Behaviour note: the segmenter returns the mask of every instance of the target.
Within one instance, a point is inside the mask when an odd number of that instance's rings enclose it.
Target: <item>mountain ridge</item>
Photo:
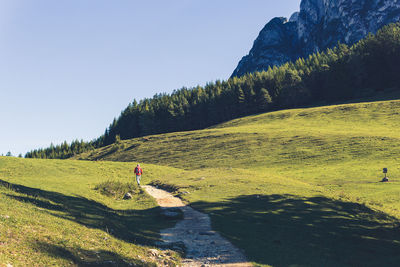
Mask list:
[[[289,61],[294,61],[299,58],[331,48],[339,42],[351,45],[362,39],[370,33],[376,33],[378,29],[390,23],[400,21],[400,0],[362,0],[358,1],[348,0],[302,0],[300,6],[300,11],[293,14],[289,19],[281,17],[274,18],[264,26],[259,35],[254,42],[253,46],[248,54],[241,59],[231,77],[237,76],[241,76],[245,74],[268,69],[270,67],[282,64]]]

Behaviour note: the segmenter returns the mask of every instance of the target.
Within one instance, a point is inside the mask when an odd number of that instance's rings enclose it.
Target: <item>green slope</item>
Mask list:
[[[218,81],[191,88],[184,87],[169,94],[157,94],[153,97],[130,103],[112,123],[100,137],[90,142],[77,141],[35,150],[27,153],[25,157],[42,158],[68,158],[79,153],[114,143],[119,138],[126,139],[154,134],[197,129],[202,129],[235,118],[260,112],[296,107],[303,105],[319,105],[324,102],[332,104],[338,101],[354,101],[360,98],[370,98],[383,100],[392,97],[398,97],[400,93],[399,86],[400,38],[400,23],[388,25],[379,30],[376,35],[368,35],[362,40],[350,47],[340,43],[334,48],[291,62],[260,72],[256,72],[222,81]]]
[[[93,189],[99,184],[106,181],[119,181],[123,183],[133,182],[132,173],[132,164],[125,163],[24,159],[0,157],[0,265],[27,266],[130,266],[134,265],[154,266],[164,261],[172,266],[177,262],[178,256],[174,253],[167,257],[168,251],[159,252],[160,259],[150,250],[155,242],[159,240],[159,230],[173,225],[174,221],[167,221],[162,217],[155,201],[138,189],[134,189],[133,199],[128,201],[105,196]],[[162,169],[152,165],[152,171],[156,173]]]
[[[395,251],[400,249],[400,234],[397,227],[400,216],[400,171],[398,163],[400,152],[400,101],[383,101],[379,102],[362,103],[279,111],[238,119],[204,130],[163,134],[129,140],[77,156],[81,159],[121,161],[138,161],[177,168],[156,178],[161,183],[175,185],[182,197],[198,208],[210,214],[216,228],[245,251],[249,258],[256,263],[275,266],[394,266],[400,259]],[[383,176],[382,171],[384,167],[389,168],[389,177],[393,178],[390,183],[383,184],[378,182]]]

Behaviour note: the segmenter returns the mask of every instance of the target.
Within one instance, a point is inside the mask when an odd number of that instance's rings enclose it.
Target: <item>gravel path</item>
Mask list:
[[[244,266],[242,267],[252,266],[246,259],[244,255],[226,239],[221,236],[211,228],[211,222],[209,216],[197,211],[186,205],[178,198],[163,190],[150,186],[142,186],[148,193],[157,200],[158,205],[168,211],[168,208],[177,208],[181,209],[184,215],[184,219],[179,222],[172,228],[166,229],[161,231],[162,240],[166,243],[183,243],[186,249],[186,257],[183,261],[183,266]]]

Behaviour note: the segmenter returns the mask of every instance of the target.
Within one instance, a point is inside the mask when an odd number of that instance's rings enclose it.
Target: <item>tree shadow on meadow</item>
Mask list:
[[[74,264],[78,266],[85,266],[90,267],[98,266],[102,267],[125,266],[157,266],[153,263],[146,263],[139,260],[130,258],[124,257],[116,253],[105,250],[98,250],[94,251],[90,250],[86,250],[81,248],[67,248],[57,245],[47,243],[39,241],[36,241],[34,245],[35,248],[47,254],[57,258],[61,257],[70,261]]]
[[[280,267],[287,266],[398,266],[400,259],[400,235],[399,220],[380,212],[375,211],[363,205],[320,197],[301,197],[293,195],[251,195],[234,198],[221,203],[195,202],[192,206],[210,214],[213,223],[213,227],[239,247],[245,250],[248,260],[261,264],[267,264]]]
[[[46,210],[55,216],[73,221],[90,228],[99,229],[105,231],[119,239],[141,245],[153,245],[160,237],[159,232],[173,222],[165,220],[160,214],[160,210],[158,207],[144,210],[114,210],[98,202],[79,196],[68,196],[60,193],[33,188],[7,182],[0,179],[0,185],[18,193],[22,193],[23,195],[6,194],[7,196],[22,202],[32,203],[38,207]]]

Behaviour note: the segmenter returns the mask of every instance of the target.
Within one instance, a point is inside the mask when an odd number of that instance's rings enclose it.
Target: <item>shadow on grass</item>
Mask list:
[[[91,228],[100,229],[105,231],[119,239],[141,245],[154,245],[154,241],[159,241],[159,231],[167,227],[172,227],[174,222],[164,220],[160,213],[159,207],[143,210],[115,210],[95,201],[79,196],[68,196],[57,192],[47,191],[43,190],[10,183],[0,179],[0,185],[23,195],[18,195],[8,194],[7,196],[22,202],[32,203],[38,207],[48,210],[53,215],[61,218],[70,220]]]
[[[196,202],[192,206],[211,215],[213,227],[239,247],[243,249],[249,260],[261,264],[267,264],[275,266],[398,266],[400,259],[400,232],[398,220],[383,213],[377,212],[359,204],[340,201],[322,197],[315,197],[305,198],[293,195],[271,195],[265,196],[251,195],[238,197],[227,201],[218,203]]]
[[[99,266],[103,267],[110,266],[155,266],[155,264],[149,263],[145,263],[139,260],[130,258],[124,257],[112,252],[104,250],[99,250],[95,251],[87,250],[80,248],[65,248],[61,246],[50,244],[44,242],[36,241],[35,244],[35,248],[49,255],[57,258],[60,257],[73,262],[76,266]]]

